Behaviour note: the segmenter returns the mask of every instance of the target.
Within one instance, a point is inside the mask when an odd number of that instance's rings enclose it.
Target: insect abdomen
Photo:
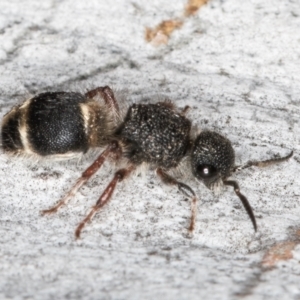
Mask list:
[[[35,152],[41,155],[62,154],[69,152],[86,152],[88,148],[88,140],[85,132],[83,116],[82,115],[79,104],[84,101],[84,97],[80,94],[76,93],[68,93],[60,92],[58,93],[44,93],[32,98],[27,111],[27,122],[26,122],[28,142]]]
[[[6,115],[2,123],[2,145],[4,150],[7,151],[18,151],[23,149],[20,132],[19,129],[19,121],[21,117],[21,115],[20,110],[16,106],[13,110]]]
[[[107,134],[107,121],[105,111],[101,110],[102,106],[88,99],[83,95],[79,93],[55,92],[47,92],[38,95],[26,101],[20,106],[14,107],[4,118],[2,124],[2,139],[3,149],[8,152],[17,153],[37,154],[41,156],[61,154],[76,152],[86,152],[90,146],[100,146],[106,136],[100,136]],[[103,124],[97,124],[100,119]]]

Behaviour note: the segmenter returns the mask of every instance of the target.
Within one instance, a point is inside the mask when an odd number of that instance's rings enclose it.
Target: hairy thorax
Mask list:
[[[173,107],[167,103],[162,103],[142,105],[144,104],[133,104],[129,109],[123,123],[116,133],[116,137],[120,140],[125,147],[125,156],[133,163],[138,165],[144,162],[167,169],[177,166],[186,153],[190,144],[190,134],[191,124],[189,120],[179,113],[175,112]]]

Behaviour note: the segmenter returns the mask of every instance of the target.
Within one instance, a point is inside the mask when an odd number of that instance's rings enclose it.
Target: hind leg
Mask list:
[[[80,178],[78,179],[69,192],[53,207],[49,209],[45,210],[44,209],[41,213],[42,215],[54,213],[62,206],[66,204],[77,192],[80,188],[83,185],[100,169],[106,159],[110,156],[116,155],[115,156],[116,160],[117,159],[121,156],[121,150],[117,142],[112,142],[97,158],[82,174]]]

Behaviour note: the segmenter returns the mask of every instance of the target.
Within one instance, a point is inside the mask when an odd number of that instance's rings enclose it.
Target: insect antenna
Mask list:
[[[233,170],[234,172],[248,168],[252,166],[262,167],[266,167],[276,163],[283,162],[287,160],[293,156],[293,149],[289,154],[283,157],[279,157],[265,160],[263,161],[248,161],[245,165],[241,166],[235,166],[234,170]]]
[[[232,180],[224,180],[223,182],[225,185],[232,186],[236,194],[240,199],[246,211],[252,222],[255,232],[257,231],[257,226],[256,221],[252,208],[249,203],[247,199],[240,191],[240,190],[239,186],[237,182]]]

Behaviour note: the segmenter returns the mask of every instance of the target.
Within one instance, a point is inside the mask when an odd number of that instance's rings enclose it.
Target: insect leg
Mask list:
[[[181,115],[184,116],[189,112],[190,108],[190,106],[186,105],[188,106],[185,106],[181,112]]]
[[[156,172],[157,174],[163,182],[164,183],[168,185],[174,185],[178,187],[179,191],[189,198],[191,199],[191,219],[189,229],[190,233],[194,230],[195,226],[197,211],[197,199],[195,194],[193,190],[187,185],[183,183],[178,181],[160,168],[157,168]]]
[[[118,170],[115,174],[113,178],[104,191],[96,203],[96,204],[91,210],[87,216],[84,219],[78,226],[75,232],[75,234],[76,238],[80,238],[80,235],[82,230],[86,223],[90,221],[101,207],[102,207],[110,200],[117,183],[122,181],[127,177],[128,177],[130,173],[134,170],[134,166],[130,166],[130,167]]]
[[[43,215],[53,213],[55,213],[60,207],[64,205],[74,196],[81,186],[85,184],[91,177],[94,174],[99,170],[106,159],[110,156],[114,154],[115,154],[117,159],[118,154],[121,150],[117,142],[113,142],[109,144],[109,145],[97,158],[82,174],[81,176],[76,182],[69,192],[53,207],[49,209],[41,211],[42,216]]]
[[[98,87],[92,90],[87,92],[85,95],[87,98],[93,98],[98,95],[102,97],[104,100],[107,106],[113,110],[114,114],[114,115],[118,116],[119,114],[119,106],[112,90],[109,86],[105,86],[103,87]]]

